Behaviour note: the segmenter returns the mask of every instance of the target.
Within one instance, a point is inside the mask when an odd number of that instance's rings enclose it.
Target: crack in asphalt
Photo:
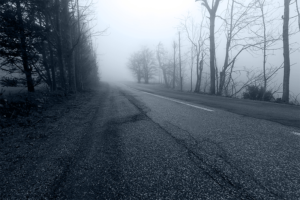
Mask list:
[[[181,146],[186,149],[190,159],[195,165],[203,171],[216,183],[222,188],[230,189],[231,194],[236,195],[240,198],[253,199],[257,199],[257,197],[251,194],[243,188],[243,183],[240,177],[240,181],[234,181],[215,165],[208,163],[206,159],[207,155],[200,155],[192,149],[195,147],[190,147],[186,140],[180,139],[175,136],[160,124],[154,121],[148,116],[149,108],[148,108],[132,96],[127,94],[123,91],[120,91],[121,94],[127,98],[129,102],[133,104],[139,111],[143,119],[148,120],[154,123]],[[225,153],[225,155],[218,154],[214,155],[222,162],[230,167],[230,169],[234,169],[236,173],[240,176],[249,180],[252,187],[256,187],[255,189],[260,189],[266,192],[274,198],[284,198],[282,195],[274,193],[275,192],[271,191],[257,180],[252,177],[244,171],[233,164],[229,160],[225,150],[221,146],[215,142],[206,138],[204,140],[198,141],[190,132],[172,124],[175,127],[181,130],[186,133],[195,143],[197,148],[206,154],[210,153],[199,144],[207,142],[216,146],[221,152]],[[261,186],[258,188],[255,185]]]
[[[214,156],[221,158],[221,161],[232,168],[232,169],[236,170],[236,174],[237,172],[239,176],[242,176],[249,179],[255,183],[255,185],[258,185],[266,191],[279,198],[283,198],[283,196],[272,191],[264,185],[247,173],[242,169],[237,167],[235,163],[231,162],[227,152],[226,151],[220,144],[206,137],[205,138],[201,140],[197,140],[190,132],[174,124],[167,123],[170,125],[175,127],[180,130],[184,132],[194,141],[195,145],[191,144],[191,145],[195,146],[205,152],[209,154],[210,152],[205,149],[202,144],[206,142],[215,146],[221,153],[218,153]],[[237,183],[236,181],[235,183],[229,180],[233,186],[238,185],[241,190],[244,190],[239,185],[241,181],[241,180]],[[215,166],[207,164],[212,168]],[[192,147],[190,148],[195,148],[193,147]],[[218,170],[217,167],[216,170]],[[226,176],[225,173],[224,176]]]
[[[273,195],[279,198],[284,199],[283,195],[276,193],[272,191],[256,179],[242,169],[237,167],[236,163],[231,162],[227,152],[226,151],[220,144],[210,139],[205,137],[204,139],[199,141],[193,137],[191,133],[188,131],[177,126],[173,124],[169,124],[175,127],[184,132],[186,132],[195,143],[195,145],[191,144],[186,144],[187,142],[183,141],[185,142],[186,145],[191,145],[195,146],[195,147],[191,147],[192,149],[196,147],[198,149],[209,154],[210,152],[205,149],[202,144],[206,142],[213,145],[218,149],[220,153],[216,153],[215,156],[220,159],[220,161],[226,165],[228,165],[231,169],[236,170],[232,173],[236,173],[239,175],[235,177],[239,177],[242,177],[249,180],[249,181],[253,182],[251,186],[254,187],[260,186],[260,188]],[[228,181],[229,184],[242,191],[242,193],[245,192],[248,196],[247,191],[244,190],[242,186],[243,186],[242,179],[240,178],[236,181],[232,180],[230,180],[230,177],[225,174],[221,169],[218,169],[218,167],[213,165],[214,164],[204,163],[209,167],[217,172]],[[194,153],[198,155],[198,154],[199,153],[195,152]],[[204,156],[206,155],[201,155]]]

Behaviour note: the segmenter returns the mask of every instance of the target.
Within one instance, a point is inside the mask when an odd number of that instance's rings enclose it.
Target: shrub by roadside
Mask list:
[[[3,128],[8,127],[14,125],[30,125],[31,121],[30,117],[37,117],[46,109],[57,103],[65,101],[69,97],[64,97],[63,92],[59,91],[50,93],[45,91],[38,91],[34,93],[25,93],[9,95],[5,96],[1,95],[0,98],[0,127]]]
[[[273,101],[275,100],[273,96],[272,91],[269,91],[271,90],[265,92],[265,95],[263,95],[264,92],[263,87],[260,87],[255,85],[251,85],[247,87],[245,92],[243,94],[243,98],[245,99],[265,101]]]

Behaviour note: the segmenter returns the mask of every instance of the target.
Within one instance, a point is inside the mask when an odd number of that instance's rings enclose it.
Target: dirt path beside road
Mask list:
[[[37,199],[46,198],[52,198],[63,182],[70,166],[76,158],[73,156],[90,144],[85,143],[87,134],[92,131],[93,125],[95,118],[99,114],[102,105],[105,100],[108,87],[103,84],[99,91],[87,92],[73,96],[73,99],[68,100],[54,106],[45,111],[35,118],[30,117],[26,120],[36,120],[36,122],[27,127],[18,124],[5,128],[1,129],[0,148],[0,199],[17,199],[32,198]]]

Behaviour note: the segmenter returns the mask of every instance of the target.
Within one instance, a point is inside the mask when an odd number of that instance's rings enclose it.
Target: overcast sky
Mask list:
[[[200,16],[201,10],[201,3],[194,0],[103,0],[94,0],[94,8],[96,15],[96,30],[99,31],[109,27],[107,36],[99,37],[95,40],[99,57],[99,61],[102,80],[132,80],[132,77],[126,66],[129,57],[133,52],[137,51],[143,46],[147,46],[152,49],[161,41],[166,48],[171,47],[172,41],[178,37],[177,28],[181,19],[189,13]],[[295,93],[300,93],[299,81],[300,73],[299,61],[300,53],[298,50],[291,56],[291,62],[293,65],[291,71],[291,90]],[[261,65],[261,59],[258,55],[254,57],[249,54],[245,54],[239,59],[240,65],[244,65],[248,64],[248,67]],[[278,64],[283,62],[282,50],[276,52],[273,58],[269,58],[270,64]],[[220,42],[217,52],[222,52],[222,49],[225,49],[225,45],[222,45],[223,38],[216,39]],[[223,0],[217,12],[220,13],[225,9],[227,1]],[[224,62],[224,55],[217,55],[219,66]],[[293,37],[292,42],[297,42],[295,38],[300,38],[299,33]],[[279,83],[283,77],[279,72],[277,79]],[[295,10],[293,4],[291,10],[292,15]],[[274,1],[275,2],[282,2],[282,0]],[[281,29],[281,24],[277,27]],[[282,16],[280,12],[278,16]],[[216,29],[219,27],[217,23]]]
[[[137,0],[99,0],[97,4],[97,14],[98,20],[97,24],[102,28],[109,27],[108,36],[102,37],[97,39],[97,45],[99,45],[99,51],[103,54],[101,57],[101,71],[103,80],[116,80],[129,79],[131,76],[126,67],[126,63],[130,54],[138,50],[144,45],[153,49],[161,40],[166,46],[171,46],[172,41],[177,37],[177,33],[176,28],[179,23],[179,19],[188,12],[194,12],[199,5],[192,0],[153,0],[149,1]]]

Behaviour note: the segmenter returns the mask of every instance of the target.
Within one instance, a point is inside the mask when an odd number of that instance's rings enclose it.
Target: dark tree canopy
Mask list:
[[[48,84],[51,90],[55,90],[57,85],[68,93],[70,84],[72,91],[82,89],[83,83],[90,84],[91,80],[98,80],[98,76],[97,59],[93,50],[90,29],[85,24],[86,16],[80,16],[82,10],[76,10],[80,6],[75,6],[78,1],[62,1],[58,0],[54,1],[48,0],[2,0],[0,4],[0,69],[10,73],[19,73],[25,77],[27,83],[28,91],[33,92],[35,84],[33,79],[39,79]],[[78,82],[78,88],[73,83]],[[75,54],[78,56],[75,60]]]

